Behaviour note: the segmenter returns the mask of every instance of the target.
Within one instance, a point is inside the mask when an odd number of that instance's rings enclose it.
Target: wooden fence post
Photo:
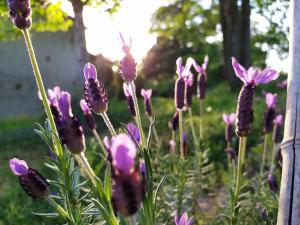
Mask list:
[[[284,135],[281,148],[283,160],[283,164],[282,173],[279,206],[277,225],[300,225],[300,0],[290,0],[290,7],[291,12],[290,29],[289,52],[290,65],[288,77],[287,97],[286,108]]]

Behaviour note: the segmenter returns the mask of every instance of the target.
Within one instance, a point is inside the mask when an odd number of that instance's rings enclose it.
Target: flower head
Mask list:
[[[9,14],[13,22],[17,28],[22,29],[29,29],[31,26],[31,11],[30,0],[7,0],[9,10]]]
[[[224,113],[223,115],[223,119],[227,126],[228,125],[233,125],[235,123],[236,115],[235,113],[227,114]]]
[[[268,67],[261,71],[260,70],[253,67],[250,67],[247,71],[242,65],[241,66],[233,56],[232,59],[232,65],[237,77],[239,77],[244,83],[245,84],[249,84],[253,86],[255,86],[259,84],[264,84],[269,83],[269,82],[278,78],[279,74],[278,72]]]
[[[114,167],[119,171],[125,174],[130,174],[134,169],[135,160],[136,154],[136,146],[135,144],[129,136],[125,134],[119,134],[113,139],[112,144],[110,148],[112,156],[113,162],[112,162]]]
[[[27,173],[28,169],[28,167],[26,161],[18,159],[19,158],[14,158],[9,161],[9,165],[13,173],[17,176],[25,175]]]
[[[49,185],[45,178],[37,171],[34,169],[28,167],[26,161],[18,159],[19,158],[14,158],[9,161],[9,165],[12,171],[15,175],[19,177],[19,182],[22,187],[27,194],[33,198],[40,198],[48,196],[50,192],[49,189]]]
[[[173,129],[171,130],[176,131],[178,129],[179,125],[179,112],[176,110],[169,122],[168,124],[170,129]]]
[[[58,98],[60,94],[61,90],[59,86],[56,86],[52,89],[48,89],[48,98],[50,105],[57,105]]]
[[[59,96],[58,101],[58,106],[59,110],[61,113],[62,117],[67,118],[69,118],[73,116],[71,108],[71,97],[69,93],[64,91],[62,91]]]
[[[280,114],[276,116],[274,120],[274,124],[281,125],[283,125],[283,118],[282,114]]]
[[[277,99],[277,94],[267,93],[266,93],[265,97],[266,103],[268,108],[274,108],[276,107]]]
[[[194,221],[193,217],[192,216],[189,220],[187,213],[185,212],[181,215],[180,219],[177,215],[176,213],[174,220],[175,221],[175,225],[192,225]]]
[[[83,99],[81,99],[80,102],[80,106],[82,110],[88,127],[92,130],[96,129],[97,125],[94,117],[92,113],[85,100]]]
[[[124,81],[123,86],[124,95],[127,97],[133,96],[132,91],[128,84],[125,82]]]
[[[140,143],[140,135],[138,127],[133,123],[128,123],[127,126],[127,128],[129,131],[133,136],[137,142],[138,143]]]
[[[125,55],[121,61],[120,60],[119,70],[121,74],[121,75],[126,82],[129,83],[135,80],[137,76],[136,67],[137,64],[135,60],[130,51],[132,46],[132,39],[130,39],[130,41],[129,45],[126,43],[124,38],[122,34],[120,32],[119,34],[122,45],[122,49],[125,54]]]
[[[142,174],[145,174],[146,173],[146,169],[145,162],[144,160],[141,160],[140,165],[140,170]]]
[[[93,64],[89,63],[87,63],[84,68],[83,72],[84,72],[85,81],[84,92],[84,97],[87,103],[87,104],[94,113],[99,114],[106,112],[106,111],[108,107],[108,98],[107,93],[104,86],[102,82],[100,82],[97,78],[97,72],[96,68]]]
[[[200,74],[204,74],[206,75],[207,66],[208,66],[209,59],[208,55],[205,55],[204,61],[202,65],[203,66],[198,65],[194,59],[192,59],[192,63],[195,70]]]
[[[151,98],[152,93],[152,89],[142,89],[141,92],[142,97],[143,95],[144,101],[145,110],[149,117],[150,116],[151,118],[152,114]]]
[[[268,175],[268,180],[269,186],[271,191],[276,192],[278,191],[278,186],[275,178],[271,172],[269,172]]]
[[[85,116],[87,114],[92,114],[91,111],[86,102],[84,99],[81,99],[80,102],[80,106]]]

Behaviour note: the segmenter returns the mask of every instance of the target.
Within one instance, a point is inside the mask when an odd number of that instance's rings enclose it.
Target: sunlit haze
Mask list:
[[[120,31],[128,41],[131,36],[133,40],[132,52],[139,63],[149,50],[156,42],[156,35],[148,33],[151,26],[151,17],[157,8],[167,3],[167,0],[123,0],[119,11],[112,16],[102,10],[86,6],[83,11],[84,23],[86,27],[86,43],[88,52],[94,55],[100,54],[112,60],[118,60],[122,58],[123,54],[121,50],[121,44],[118,38],[118,32]],[[287,60],[281,61],[276,51],[271,49],[266,49],[268,52],[268,56],[266,60],[266,64],[278,70],[287,72],[286,69]],[[74,15],[71,4],[68,0],[49,0],[54,3],[61,2],[61,8],[71,16]],[[254,13],[251,17],[254,23],[259,23],[261,30],[268,29],[264,26],[264,18]],[[215,36],[210,36],[205,40],[209,43],[222,40],[221,28],[219,26],[220,33]],[[211,0],[202,0],[201,4],[206,8],[210,8]]]

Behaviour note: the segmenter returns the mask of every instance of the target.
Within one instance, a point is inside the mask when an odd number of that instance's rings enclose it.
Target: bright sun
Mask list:
[[[83,15],[86,28],[86,39],[87,49],[89,53],[96,55],[100,53],[111,60],[119,60],[123,55],[121,48],[121,44],[118,38],[118,33],[120,30],[126,39],[132,38],[133,41],[132,52],[138,62],[145,56],[147,52],[156,42],[156,36],[148,32],[151,25],[151,14],[165,1],[159,0],[123,0],[119,11],[112,16],[107,13],[101,13],[96,9],[88,6],[84,8]],[[66,0],[49,0],[54,3],[59,2],[62,4],[61,8],[72,16],[73,14],[71,4]]]

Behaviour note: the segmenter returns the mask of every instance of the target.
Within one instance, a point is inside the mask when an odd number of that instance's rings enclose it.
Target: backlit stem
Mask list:
[[[107,116],[106,112],[102,113],[101,114],[101,115],[104,121],[112,136],[116,136],[117,134],[113,126],[110,121],[108,116]]]
[[[260,182],[263,177],[264,170],[266,158],[267,153],[267,149],[268,145],[267,147],[268,141],[268,135],[267,132],[264,136],[264,142],[263,147],[262,160],[260,170],[260,175],[259,180]]]
[[[194,145],[197,146],[198,146],[199,143],[197,138],[194,125],[193,120],[192,110],[190,106],[188,109],[189,115],[190,127],[191,129],[194,142]]]
[[[105,157],[107,155],[105,146],[104,146],[103,142],[96,129],[94,129],[93,132],[94,135],[99,144],[102,151],[102,152],[101,156]]]
[[[184,159],[184,150],[183,135],[183,120],[182,109],[180,109],[178,110],[179,114],[179,127],[180,143],[180,158],[183,159]]]
[[[33,70],[36,80],[39,91],[40,92],[44,108],[48,118],[52,130],[57,136],[58,138],[58,134],[54,119],[49,105],[45,89],[40,71],[38,65],[33,47],[30,36],[29,31],[26,29],[23,30],[23,35],[26,43],[29,55]],[[62,148],[60,143],[58,139],[56,138],[55,137],[56,144],[55,153],[61,158],[63,154]]]
[[[77,162],[81,165],[83,165],[83,168],[84,170],[90,178],[92,182],[95,187],[97,186],[96,180],[96,176],[89,163],[86,157],[85,156],[84,152],[82,152],[82,153],[74,155],[75,158]]]

